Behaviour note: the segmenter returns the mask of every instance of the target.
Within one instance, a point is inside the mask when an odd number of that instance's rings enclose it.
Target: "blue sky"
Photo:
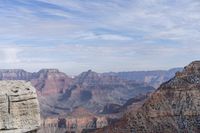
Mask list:
[[[119,71],[144,70],[167,69],[174,67],[184,66],[194,60],[200,59],[200,0],[1,0],[0,3],[0,64],[1,68],[22,68],[29,71],[36,71],[42,68],[57,68],[65,72],[70,75],[74,75],[86,70],[91,69],[98,72]]]

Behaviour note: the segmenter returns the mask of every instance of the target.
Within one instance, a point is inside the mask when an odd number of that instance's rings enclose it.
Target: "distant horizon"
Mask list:
[[[143,72],[158,71],[167,71],[173,69],[181,69],[185,67],[171,67],[173,68],[165,69],[161,69],[145,70],[132,70],[126,71],[128,70],[116,71],[103,71],[101,72],[90,69],[85,70],[75,74],[71,74],[65,71],[61,70],[58,68],[43,68],[31,71],[21,68],[10,68],[12,69],[6,68],[0,68],[0,72],[2,70],[23,70],[27,72],[33,73],[34,72],[39,72],[41,70],[59,70],[57,71],[62,72],[69,76],[75,76],[81,74],[82,72],[86,72],[91,70],[92,72],[101,73],[99,74],[104,73],[112,73],[127,72]]]
[[[118,71],[147,70],[169,69],[178,66],[185,66],[192,61],[200,59],[200,37],[200,28],[199,24],[200,20],[200,1],[194,0],[175,1],[173,0],[128,0],[124,1],[120,0],[101,0],[95,1],[83,0],[17,0],[9,0],[5,1],[0,1],[1,6],[0,11],[0,64],[3,68],[22,68],[29,71],[34,71],[40,68],[56,68],[67,73],[74,75],[86,70],[91,69],[98,72]]]

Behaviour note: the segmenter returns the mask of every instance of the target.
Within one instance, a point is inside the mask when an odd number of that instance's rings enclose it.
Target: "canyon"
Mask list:
[[[153,92],[154,92],[156,87],[160,85],[161,83],[166,81],[174,75],[176,71],[182,70],[182,68],[176,68],[165,71],[140,71],[112,73],[97,73],[91,70],[82,73],[72,78],[64,73],[59,71],[58,69],[42,69],[37,72],[26,72],[25,70],[17,69],[0,69],[0,80],[21,80],[30,81],[31,83],[36,89],[39,101],[43,126],[55,125],[60,126],[59,121],[60,119],[64,119],[67,124],[63,126],[73,128],[74,125],[78,126],[81,130],[85,128],[101,128],[111,124],[118,119],[122,117],[122,114],[128,110],[135,108],[140,104],[144,102],[147,97]]]
[[[59,71],[58,69],[41,69],[40,71],[31,73],[24,70],[18,69],[0,69],[0,80],[21,80],[30,81],[37,91],[39,98],[43,117],[50,115],[50,116],[72,111],[74,107],[81,106],[85,107],[92,112],[97,113],[103,112],[104,107],[111,105],[121,106],[130,99],[139,95],[145,95],[155,90],[154,87],[159,85],[160,83],[168,80],[175,72],[180,70],[182,68],[178,68],[167,71],[150,71],[130,72],[108,73],[97,73],[90,70],[84,72],[79,75],[72,78],[64,73]],[[149,79],[147,83],[145,79]],[[154,85],[151,83],[154,82]]]

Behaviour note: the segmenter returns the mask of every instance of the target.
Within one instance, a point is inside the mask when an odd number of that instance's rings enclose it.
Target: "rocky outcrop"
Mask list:
[[[40,119],[39,104],[37,98],[36,91],[29,82],[21,81],[0,81],[0,132],[3,133],[19,133],[26,132],[35,131],[39,128],[40,124]]]
[[[200,61],[196,61],[184,68],[183,72],[178,72],[175,77],[160,86],[158,90],[151,95],[145,102],[145,103],[136,110],[133,110],[125,114],[123,118],[118,122],[108,127],[98,131],[97,132],[101,133],[105,131],[112,133],[130,133],[134,132],[141,133],[162,133],[160,132],[169,133],[195,133],[200,132]]]

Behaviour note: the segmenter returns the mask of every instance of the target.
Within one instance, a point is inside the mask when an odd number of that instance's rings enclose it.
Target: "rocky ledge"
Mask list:
[[[32,86],[30,82],[20,81],[0,81],[0,132],[3,133],[17,133],[36,132],[40,125],[40,119],[39,106],[38,102],[35,88],[33,87]]]

